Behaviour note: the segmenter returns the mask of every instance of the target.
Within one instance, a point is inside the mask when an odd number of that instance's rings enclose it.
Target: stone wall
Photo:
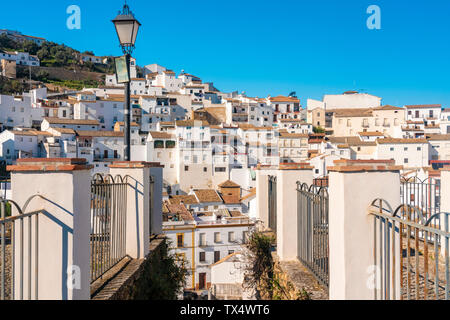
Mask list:
[[[145,276],[145,272],[151,268],[152,261],[155,259],[160,259],[163,253],[163,249],[166,244],[166,238],[162,237],[159,237],[151,241],[150,248],[150,252],[145,259],[131,259],[124,264],[119,271],[117,269],[114,275],[97,289],[96,292],[92,292],[91,300],[135,300],[143,279]]]

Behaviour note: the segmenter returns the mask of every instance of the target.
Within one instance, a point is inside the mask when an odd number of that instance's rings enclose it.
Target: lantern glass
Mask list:
[[[125,5],[122,13],[118,13],[120,14],[112,21],[114,23],[116,30],[120,43],[123,48],[133,48],[136,40],[139,28],[141,25],[134,16],[129,9],[128,5]]]

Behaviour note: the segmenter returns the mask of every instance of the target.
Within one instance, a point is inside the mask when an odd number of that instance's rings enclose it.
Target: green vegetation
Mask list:
[[[114,64],[111,58],[109,59],[107,65],[97,65],[90,62],[82,62],[80,52],[65,45],[52,42],[45,42],[40,46],[32,41],[17,42],[4,35],[0,35],[0,50],[7,51],[14,51],[27,52],[33,55],[37,55],[41,62],[41,66],[46,67],[63,67],[69,69],[73,69],[76,67],[86,71],[104,73],[114,73]],[[84,54],[94,55],[93,51],[85,51]]]
[[[151,255],[145,263],[144,269],[140,278],[137,282],[132,294],[133,300],[176,300],[179,293],[181,293],[186,283],[186,279],[187,271],[185,262],[179,262],[174,255],[169,252],[169,243],[165,242],[159,246],[159,252]]]
[[[0,76],[0,93],[2,94],[9,95],[13,95],[17,93],[21,93],[29,88],[29,85],[18,80],[11,80],[7,78]]]
[[[245,281],[244,286],[246,289],[255,290],[257,299],[260,300],[263,292],[272,299],[273,293],[274,267],[274,261],[272,255],[272,245],[275,241],[274,236],[268,236],[260,232],[254,232],[251,236],[246,247],[248,252],[247,256],[248,260],[248,267],[245,273]]]
[[[315,127],[313,128],[313,132],[317,134],[318,133],[325,133],[325,129],[321,127],[317,126],[319,127]]]
[[[244,287],[245,289],[254,291],[258,300],[264,299],[267,300],[288,300],[292,299],[299,300],[311,300],[310,294],[303,288],[301,291],[296,292],[292,283],[286,280],[275,266],[275,262],[272,255],[272,249],[276,241],[274,236],[270,236],[260,232],[253,232],[246,247],[246,256],[248,262],[244,278]]]
[[[98,87],[100,84],[100,82],[93,80],[85,80],[81,81],[73,80],[64,80],[62,81],[52,80],[45,81],[47,82],[58,86],[61,86],[77,90],[81,90],[86,87]]]

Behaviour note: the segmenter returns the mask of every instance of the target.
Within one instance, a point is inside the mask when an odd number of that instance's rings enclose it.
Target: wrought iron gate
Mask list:
[[[277,228],[277,177],[275,176],[269,176],[268,185],[268,197],[269,223],[269,227],[272,231],[276,232]]]
[[[375,299],[390,300],[426,300],[430,299],[443,300],[449,300],[450,288],[449,263],[449,213],[438,213],[429,217],[423,214],[422,210],[417,207],[402,204],[394,210],[384,199],[375,199],[369,207],[369,214],[375,217],[374,226],[374,250],[373,254],[375,270],[374,275],[374,291]],[[439,221],[442,222],[442,227],[435,223]]]
[[[304,265],[312,272],[320,283],[328,287],[329,283],[329,213],[328,209],[329,205],[329,200],[327,188],[319,187],[314,185],[310,186],[297,182],[298,207],[298,215],[299,233],[298,237],[299,251],[299,258]]]
[[[423,181],[416,177],[412,177],[407,179],[403,178],[401,180],[401,203],[404,205],[408,205],[417,208],[421,213],[425,219],[429,219],[431,216],[435,216],[434,224],[440,226],[440,201],[441,197],[440,190],[440,179],[428,178]],[[417,220],[418,216],[413,212],[412,220]]]
[[[120,176],[113,177],[109,175],[104,176],[97,173],[93,178],[91,184],[91,265],[91,282],[93,282],[101,277],[126,256],[126,214],[128,177],[123,178]]]

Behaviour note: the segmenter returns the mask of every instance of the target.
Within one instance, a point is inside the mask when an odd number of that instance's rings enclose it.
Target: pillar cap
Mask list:
[[[279,170],[310,170],[314,169],[314,167],[310,165],[311,164],[304,162],[306,163],[280,163],[279,168]]]
[[[311,170],[315,168],[309,164],[311,163],[303,162],[305,163],[281,163],[278,165],[264,165],[258,164],[255,170]]]
[[[403,166],[395,166],[395,160],[349,160],[345,159],[343,160],[335,160],[334,162],[335,166],[331,166],[326,169],[330,172],[364,172],[387,171],[399,171],[403,169]]]
[[[86,159],[82,158],[28,158],[26,159],[18,159],[16,165],[7,166],[7,170],[13,172],[59,172],[72,171],[91,170],[94,166],[88,164]]]
[[[154,162],[136,161],[115,161],[108,167],[111,168],[121,168],[125,169],[144,168],[163,168],[165,167],[158,162]]]

